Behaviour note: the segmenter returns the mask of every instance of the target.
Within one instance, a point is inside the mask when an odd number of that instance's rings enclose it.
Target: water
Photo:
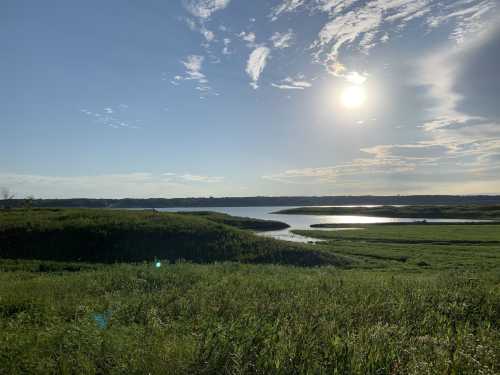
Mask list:
[[[289,231],[293,229],[311,229],[309,225],[316,224],[353,224],[353,228],[323,228],[323,230],[349,230],[358,229],[355,224],[386,223],[413,222],[425,220],[430,223],[439,222],[455,223],[481,221],[479,220],[455,219],[399,218],[373,217],[369,216],[337,215],[295,215],[273,214],[271,213],[281,210],[292,208],[298,208],[295,206],[268,206],[264,207],[200,207],[178,208],[161,208],[157,211],[177,212],[186,211],[210,211],[228,214],[234,216],[247,217],[266,220],[274,220],[286,223],[291,227],[286,229],[275,231],[262,232],[261,235],[273,237],[279,239],[297,242],[317,242],[318,240],[307,237],[296,235]],[[351,207],[376,207],[374,206],[348,206]]]

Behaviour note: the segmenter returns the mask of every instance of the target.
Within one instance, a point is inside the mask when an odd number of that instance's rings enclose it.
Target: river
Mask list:
[[[316,224],[353,224],[353,228],[326,228],[323,230],[348,230],[357,229],[355,224],[412,222],[424,220],[430,223],[437,222],[457,223],[468,222],[474,222],[479,220],[456,219],[396,218],[361,216],[335,215],[295,215],[275,214],[271,213],[285,209],[296,208],[295,206],[268,206],[264,207],[200,207],[178,208],[161,208],[156,210],[161,211],[171,212],[194,211],[210,211],[224,213],[234,216],[247,217],[268,220],[274,220],[286,223],[291,227],[283,230],[263,232],[259,234],[283,240],[298,242],[318,241],[313,239],[293,234],[290,231],[294,229],[311,229],[309,225]],[[348,206],[351,207],[362,207],[360,206]],[[364,207],[375,207],[373,206],[361,206]]]

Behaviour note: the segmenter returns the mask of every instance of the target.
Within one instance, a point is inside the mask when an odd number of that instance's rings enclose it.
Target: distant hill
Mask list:
[[[257,206],[310,206],[333,205],[433,205],[500,204],[500,195],[442,195],[372,196],[293,196],[271,197],[261,196],[253,197],[191,198],[173,198],[169,199],[161,198],[137,199],[89,199],[85,198],[63,199],[34,199],[31,206],[44,208],[51,207],[125,208],[158,208],[181,207],[234,207]],[[25,203],[24,199],[14,199],[8,202],[10,207],[22,207]],[[5,201],[0,200],[0,207],[6,205]]]

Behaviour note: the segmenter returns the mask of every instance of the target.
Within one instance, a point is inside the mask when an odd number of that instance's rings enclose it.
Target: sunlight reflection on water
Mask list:
[[[453,219],[401,218],[373,217],[369,216],[343,215],[293,215],[275,214],[271,213],[281,210],[293,208],[297,208],[297,206],[267,206],[265,207],[200,207],[178,208],[161,208],[157,211],[174,212],[210,211],[224,213],[234,216],[247,217],[266,220],[274,220],[286,223],[291,227],[283,230],[263,232],[259,233],[260,235],[267,236],[283,240],[298,242],[318,242],[317,239],[301,236],[291,233],[290,230],[295,229],[310,229],[311,224],[353,224],[353,228],[313,228],[319,230],[346,230],[361,229],[354,226],[358,224],[389,223],[408,222],[412,222],[425,220],[429,223],[436,222],[472,222],[475,220]],[[321,206],[324,207],[376,207],[376,205],[363,205],[361,206]]]

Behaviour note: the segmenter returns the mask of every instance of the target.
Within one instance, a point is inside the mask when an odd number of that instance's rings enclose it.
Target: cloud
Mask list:
[[[360,152],[371,156],[356,158],[351,161],[331,166],[294,169],[264,176],[264,179],[294,184],[334,184],[339,188],[349,187],[351,193],[362,187],[364,193],[372,193],[378,190],[388,192],[388,188],[398,191],[421,193],[437,192],[456,193],[488,193],[497,192],[500,185],[500,121],[496,108],[490,109],[491,116],[485,111],[481,116],[468,111],[467,101],[476,99],[477,93],[473,92],[472,99],[467,92],[477,79],[478,71],[495,73],[496,69],[491,60],[497,56],[500,45],[500,26],[486,31],[458,45],[454,44],[448,49],[442,49],[426,57],[418,64],[415,85],[427,88],[428,97],[435,102],[428,113],[429,117],[422,127],[422,140],[405,144],[385,144],[362,148]],[[480,83],[477,90],[487,90],[493,97],[500,89],[500,81],[492,73],[487,80],[488,85]],[[340,74],[359,82],[365,77],[358,74],[345,73],[341,68]],[[463,183],[463,181],[476,181],[473,183]]]
[[[230,4],[230,0],[184,0],[184,6],[193,16],[198,17],[204,19],[208,19],[214,13],[225,8]]]
[[[185,21],[191,31],[199,32],[203,37],[205,41],[202,45],[206,47],[208,47],[211,42],[215,40],[215,33],[207,28],[203,19],[200,21],[196,20],[196,21],[190,18],[184,18]]]
[[[254,89],[258,89],[258,81],[262,72],[265,68],[270,52],[270,48],[263,46],[261,46],[254,49],[250,55],[247,62],[246,73],[248,74],[252,81],[250,84]]]
[[[275,48],[282,49],[290,47],[293,42],[294,36],[294,34],[292,30],[287,30],[289,31],[285,33],[275,32],[270,39],[270,40]]]
[[[90,197],[117,198],[179,197],[186,196],[200,196],[215,195],[221,192],[220,182],[225,180],[221,177],[216,177],[197,175],[187,173],[181,175],[173,173],[156,174],[145,172],[138,173],[94,175],[80,176],[56,176],[0,173],[0,185],[7,186],[20,197],[30,195],[40,198],[67,198]],[[210,190],[212,185],[214,190]]]
[[[228,55],[232,53],[231,52],[229,49],[229,46],[231,42],[231,39],[225,37],[223,41],[224,45],[222,52],[224,55]]]
[[[311,44],[311,48],[315,50],[314,57],[315,61],[324,64],[328,71],[338,72],[341,56],[344,50],[357,50],[367,55],[371,49],[378,44],[388,42],[391,34],[400,33],[411,21],[420,20],[426,31],[431,31],[442,25],[453,22],[451,31],[446,31],[450,38],[458,42],[463,41],[465,35],[477,32],[484,26],[483,18],[487,17],[495,5],[495,0],[473,0],[451,1],[444,2],[436,0],[374,0],[366,2],[351,0],[346,1],[330,0],[319,0],[311,3],[283,1],[276,9],[282,12],[295,10],[300,6],[308,7],[309,11],[327,13],[329,19],[322,27],[316,40]]]
[[[126,128],[131,128],[136,129],[140,128],[137,121],[133,124],[129,121],[123,119],[129,106],[125,104],[121,104],[116,107],[118,108],[107,107],[100,111],[93,111],[86,109],[81,109],[80,112],[93,120],[93,122],[107,126],[115,129]]]
[[[296,10],[302,6],[306,2],[303,0],[284,0],[282,3],[274,8],[273,9],[270,15],[271,18],[274,22],[282,13],[292,12]]]
[[[187,69],[186,73],[189,78],[197,80],[202,79],[205,77],[201,72],[202,65],[204,60],[204,57],[199,55],[189,55],[182,63],[186,68]]]
[[[188,174],[183,174],[178,177],[186,181],[196,182],[213,183],[219,183],[223,181],[225,177],[219,177],[207,176]]]
[[[438,15],[433,15],[427,19],[428,25],[432,28],[436,28],[451,21],[457,22],[450,36],[450,39],[454,40],[460,43],[464,42],[466,35],[479,32],[484,29],[484,24],[480,21],[497,6],[494,1],[459,1],[449,5],[444,13],[443,12]]]
[[[203,97],[212,91],[212,89],[206,77],[202,72],[202,68],[204,60],[204,56],[198,55],[190,55],[186,57],[186,59],[181,61],[182,65],[187,69],[183,76],[176,75],[172,83],[174,84],[180,81],[185,80],[193,80],[197,82],[196,90],[201,92]]]
[[[341,177],[364,176],[378,174],[390,174],[407,172],[415,170],[416,166],[415,162],[407,160],[400,160],[396,158],[378,158],[372,159],[362,158],[358,158],[349,163],[345,163],[333,166],[296,169],[291,169],[277,174],[262,176],[262,178],[273,181],[288,183],[309,184],[329,183],[338,181]]]
[[[247,32],[243,31],[237,36],[239,37],[243,40],[247,42],[247,47],[252,48],[258,47],[257,46],[257,44],[255,42],[256,38],[256,34],[252,32]]]
[[[351,71],[344,76],[347,81],[356,85],[362,85],[367,79],[367,73],[361,74],[355,71]]]
[[[428,95],[434,103],[430,109],[430,118],[423,125],[422,129],[434,144],[446,145],[448,152],[455,157],[472,157],[484,161],[500,147],[500,119],[494,106],[490,106],[490,117],[487,110],[482,111],[482,114],[470,113],[471,108],[477,108],[476,95],[495,95],[500,89],[500,80],[494,80],[494,76],[487,78],[489,85],[481,84],[474,90],[475,83],[478,79],[478,71],[486,71],[491,64],[490,58],[494,58],[492,53],[500,48],[500,28],[497,27],[486,32],[480,33],[474,38],[451,48],[437,52],[423,59],[419,65],[419,73],[415,84],[426,87]],[[466,106],[469,101],[474,102],[473,106]],[[463,91],[457,91],[460,86]],[[482,56],[478,60],[475,56]],[[489,93],[485,92],[488,86]]]
[[[312,86],[313,85],[309,82],[304,80],[302,75],[296,79],[294,79],[290,77],[288,77],[282,80],[281,83],[277,84],[273,83],[271,85],[276,88],[288,90],[303,90]]]

